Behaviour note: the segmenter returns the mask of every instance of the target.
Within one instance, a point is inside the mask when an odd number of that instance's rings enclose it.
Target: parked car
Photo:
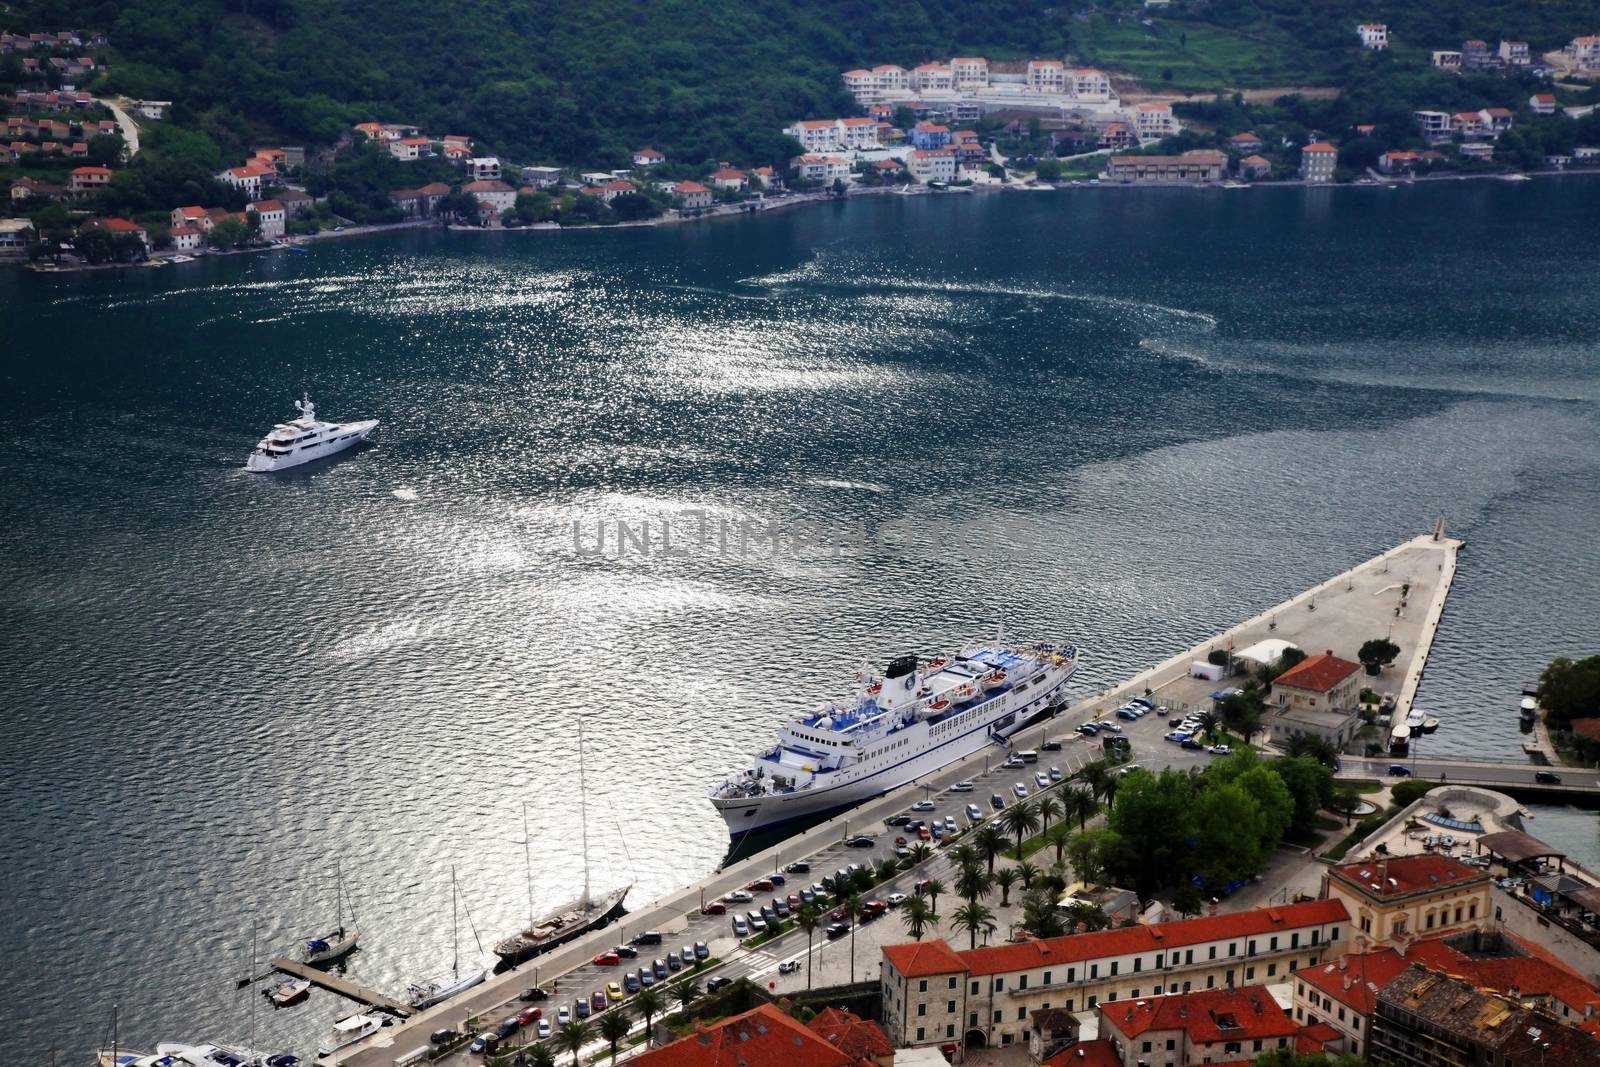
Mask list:
[[[1046,788],[1050,781],[1045,772],[1035,772],[1034,779],[1037,787],[1041,789]]]
[[[812,902],[816,896],[815,892],[809,886],[800,890],[799,896],[802,902],[808,904]]]
[[[1021,756],[1014,753],[1000,766],[1007,769],[1014,768],[1023,766],[1024,762]]]
[[[530,1007],[524,1009],[518,1013],[516,1017],[519,1024],[525,1027],[537,1022],[542,1016],[542,1009],[538,1007]]]
[[[1137,712],[1130,708],[1122,708],[1117,711],[1117,716],[1126,721],[1131,721],[1136,720],[1139,716]]]
[[[635,972],[630,972],[624,976],[624,986],[627,993],[631,994],[639,992],[642,987],[638,976]]]
[[[1077,732],[1085,736],[1095,736],[1098,731],[1096,726],[1091,723],[1084,723],[1077,728]]]
[[[565,1025],[571,1021],[571,1010],[565,1005],[558,1007],[557,1016],[557,1025]]]
[[[1041,751],[1062,751],[1062,743],[1058,740],[1045,740],[1040,747]]]
[[[934,822],[930,828],[932,837],[941,841],[948,831],[947,828],[943,822]]]
[[[625,997],[624,991],[617,981],[608,982],[605,989],[606,998],[613,1003],[622,1001]]]
[[[496,1026],[494,1032],[498,1038],[502,1040],[515,1034],[520,1030],[521,1024],[516,1017],[510,1017],[499,1022]]]
[[[976,822],[981,820],[983,816],[980,808],[974,803],[970,803],[966,805],[966,813],[968,818],[972,821]]]
[[[491,1055],[498,1050],[499,1038],[492,1032],[478,1034],[470,1044],[469,1051],[476,1054]]]
[[[950,787],[952,792],[971,792],[974,788],[974,783],[970,781],[961,781],[954,784]]]
[[[802,874],[811,872],[809,863],[802,861],[797,861],[786,865],[785,871],[791,873]]]
[[[580,997],[574,1003],[573,1007],[575,1015],[577,1019],[586,1019],[592,1014],[590,1004],[588,1000]]]
[[[1029,794],[1025,785],[1019,782],[1014,784],[1012,791],[1015,796],[1020,799],[1025,799]]]
[[[990,799],[991,807],[996,810],[1002,810],[1005,806],[1005,801],[1000,793],[993,793]]]
[[[752,881],[746,885],[745,889],[754,892],[769,892],[774,889],[774,885],[770,879],[760,878]]]
[[[596,955],[593,959],[593,964],[599,966],[611,966],[620,963],[620,955],[616,951],[607,950]]]
[[[638,946],[659,945],[662,943],[662,936],[660,932],[651,930],[647,930],[635,935],[631,940],[631,944]]]
[[[1562,780],[1558,774],[1550,771],[1536,771],[1534,778],[1535,782],[1541,784],[1560,784]]]
[[[791,911],[797,910],[802,906],[803,900],[800,894],[792,893],[788,895],[786,902]]]
[[[632,959],[637,958],[638,954],[637,949],[629,945],[620,945],[613,948],[613,951],[617,953],[619,957],[623,958]]]
[[[764,931],[767,925],[764,919],[758,911],[747,912],[746,919],[751,930],[758,932]]]
[[[722,915],[726,913],[726,904],[721,901],[712,901],[702,906],[701,913],[704,915]]]
[[[656,980],[653,971],[648,968],[642,967],[638,970],[638,978],[642,987],[647,988],[652,987]]]
[[[797,960],[793,961],[784,961],[779,964],[778,973],[782,975],[797,973],[801,967],[800,961]]]
[[[931,830],[926,826],[919,826],[917,829],[917,835],[920,840],[927,841],[931,839]]]
[[[693,946],[693,951],[695,959],[699,961],[703,961],[710,958],[710,954],[708,944],[703,941],[696,941]]]
[[[748,936],[750,932],[749,926],[743,916],[734,916],[732,920],[732,926],[734,934],[738,938],[743,938]]]
[[[1048,774],[1051,781],[1061,781],[1063,778],[1063,773],[1059,767],[1051,765],[1048,769]]]
[[[791,910],[787,900],[783,898],[775,897],[772,903],[773,912],[780,918],[786,918],[790,916]]]
[[[1106,731],[1114,733],[1121,733],[1123,729],[1119,722],[1109,721],[1100,721],[1095,724],[1099,731]]]
[[[546,1000],[550,997],[548,991],[536,986],[527,988],[520,994],[518,999],[524,1002],[537,1002]]]
[[[675,972],[681,969],[683,965],[682,959],[676,951],[668,952],[666,959],[666,965],[669,971]]]
[[[902,813],[890,817],[885,820],[885,824],[890,827],[897,827],[909,825],[912,820],[909,814]]]
[[[768,876],[768,880],[776,887],[780,887],[786,884],[786,879],[784,874],[776,872]]]
[[[1206,748],[1202,742],[1191,736],[1181,742],[1181,747],[1185,749],[1198,751]]]
[[[936,805],[931,799],[926,799],[915,802],[910,809],[915,812],[925,812],[935,810]]]
[[[873,837],[866,835],[856,835],[845,840],[845,845],[854,848],[873,848],[876,842]]]
[[[1232,752],[1230,746],[1226,744],[1218,744],[1212,746],[1209,750],[1211,754],[1218,755],[1228,755]]]
[[[591,993],[589,1000],[591,1011],[598,1012],[605,1010],[607,1003],[607,998],[606,993],[602,990],[596,990]]]
[[[430,1035],[430,1042],[434,1044],[447,1044],[457,1039],[459,1035],[456,1030],[446,1028],[433,1031]]]
[[[549,1020],[542,1019],[537,1022],[537,1037],[542,1040],[551,1037],[553,1029]]]
[[[652,963],[652,969],[655,976],[658,980],[667,978],[670,972],[665,960],[661,958],[656,958]]]

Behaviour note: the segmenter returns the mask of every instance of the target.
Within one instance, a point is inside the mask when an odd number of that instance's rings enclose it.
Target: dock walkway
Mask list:
[[[316,967],[286,958],[279,958],[271,960],[271,965],[274,969],[297,978],[307,980],[314,985],[404,1019],[413,1014],[410,1006],[351,980]]]

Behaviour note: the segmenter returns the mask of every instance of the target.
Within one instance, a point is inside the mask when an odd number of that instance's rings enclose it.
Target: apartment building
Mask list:
[[[1366,23],[1358,25],[1357,33],[1363,47],[1369,50],[1384,50],[1388,48],[1388,30],[1385,23]]]
[[[1335,866],[1324,877],[1324,895],[1345,905],[1357,934],[1379,941],[1438,932],[1479,922],[1490,915],[1490,878],[1486,871],[1443,855],[1427,854],[1389,858],[1375,858]]]

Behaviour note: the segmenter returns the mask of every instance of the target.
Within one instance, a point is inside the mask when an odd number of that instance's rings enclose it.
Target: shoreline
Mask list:
[[[975,194],[1056,192],[1078,189],[1133,189],[1238,191],[1244,189],[1375,189],[1450,182],[1497,181],[1516,183],[1546,179],[1600,177],[1600,167],[1552,171],[1414,175],[1346,183],[1311,182],[1300,179],[1266,182],[1112,182],[1101,179],[1065,179],[1052,183],[1021,182],[989,183],[934,189],[919,184],[852,189],[841,197],[830,193],[803,193],[774,200],[754,201],[765,206],[750,208],[739,205],[686,217],[678,214],[605,225],[563,226],[551,222],[518,227],[483,227],[451,224],[439,219],[410,219],[396,223],[351,226],[291,237],[264,247],[220,251],[208,250],[193,260],[287,250],[319,241],[353,238],[417,229],[433,229],[469,233],[566,233],[660,227],[758,217],[774,212],[825,203],[844,203],[857,198],[891,196],[926,197]],[[38,275],[56,275],[168,266],[171,255],[161,254],[137,263],[50,265],[20,260],[16,264]]]

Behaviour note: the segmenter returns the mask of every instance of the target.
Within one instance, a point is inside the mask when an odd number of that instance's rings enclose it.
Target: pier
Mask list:
[[[1427,654],[1439,626],[1461,543],[1436,529],[1390,549],[1110,687],[1083,698],[1011,738],[1012,747],[1037,749],[1046,737],[1064,742],[1058,760],[1069,771],[1100,755],[1100,743],[1074,732],[1081,723],[1104,717],[1133,696],[1149,693],[1176,712],[1199,700],[1210,706],[1206,692],[1219,684],[1189,677],[1191,664],[1215,650],[1238,649],[1269,637],[1290,641],[1311,654],[1332,647],[1351,659],[1363,640],[1387,636],[1402,648],[1398,659],[1368,684],[1397,692],[1397,713],[1402,719],[1422,679]],[[730,937],[726,918],[700,915],[701,905],[798,860],[817,862],[817,874],[847,860],[838,846],[852,831],[883,834],[885,818],[906,810],[914,801],[944,793],[950,785],[985,772],[1005,759],[1006,749],[996,745],[844,812],[756,854],[734,862],[680,890],[641,905],[622,919],[497,976],[467,993],[419,1013],[334,1059],[354,1067],[389,1067],[427,1044],[429,1030],[442,1027],[462,1029],[470,1017],[479,1028],[515,1011],[514,998],[523,987],[561,981],[560,1000],[585,992],[616,973],[588,968],[590,957],[642,930],[660,930],[668,941],[703,939],[730,970],[738,971],[749,953]],[[1123,725],[1134,746],[1135,763],[1156,771],[1167,765],[1190,766],[1210,758],[1162,740],[1167,721],[1149,716]],[[1533,788],[1533,766],[1480,764],[1480,773],[1505,786],[1510,775]],[[1379,777],[1391,761],[1379,756],[1370,762],[1346,758],[1346,776]],[[1417,763],[1418,778],[1448,773],[1451,782],[1479,780],[1446,760],[1439,766]],[[1575,771],[1562,781],[1567,790],[1598,789],[1600,774]],[[682,803],[704,803],[698,793]],[[927,864],[940,863],[942,849]]]
[[[325,970],[286,958],[278,958],[271,961],[272,968],[287,975],[308,981],[314,985],[352,1000],[383,1011],[402,1019],[408,1018],[412,1013],[411,1007],[361,984]]]

